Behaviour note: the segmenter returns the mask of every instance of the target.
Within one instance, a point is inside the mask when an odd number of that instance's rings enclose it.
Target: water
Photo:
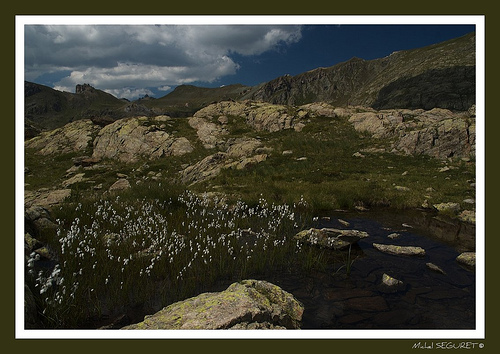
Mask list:
[[[425,212],[386,212],[380,213],[360,213],[356,214],[332,213],[329,219],[321,219],[317,227],[328,227],[347,228],[338,222],[339,218],[349,222],[349,228],[368,232],[370,237],[360,240],[350,253],[354,262],[349,276],[337,257],[327,257],[325,269],[305,274],[277,274],[268,280],[288,291],[305,305],[302,329],[475,329],[476,278],[474,270],[466,269],[454,260],[462,251],[475,251],[475,230],[473,226],[436,218],[436,215]],[[419,246],[425,249],[426,256],[401,256],[385,254],[373,248],[373,243]],[[379,287],[384,273],[403,282],[405,287],[396,293],[384,293]],[[442,274],[427,268],[428,261],[438,266],[447,274]],[[400,234],[399,238],[393,239],[386,237],[395,232]],[[348,255],[344,251],[343,260]]]

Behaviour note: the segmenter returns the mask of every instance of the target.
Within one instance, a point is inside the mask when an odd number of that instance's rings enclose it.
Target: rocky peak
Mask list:
[[[83,84],[77,84],[75,89],[75,93],[78,94],[80,94],[86,92],[86,91],[91,92],[95,90],[95,88],[89,84],[85,83]]]

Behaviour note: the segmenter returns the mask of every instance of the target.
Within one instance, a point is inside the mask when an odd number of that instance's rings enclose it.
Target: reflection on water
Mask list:
[[[397,212],[346,214],[331,214],[329,219],[321,219],[317,227],[347,227],[338,222],[339,218],[349,222],[349,228],[368,232],[370,237],[360,240],[352,250],[351,256],[354,261],[349,277],[336,257],[331,257],[324,270],[305,274],[277,274],[267,281],[273,282],[292,294],[304,304],[303,329],[406,329],[475,329],[475,272],[464,268],[454,260],[463,251],[475,251],[475,229],[473,225],[464,225],[454,221],[437,219],[434,214],[415,212]],[[423,247],[426,252],[426,256],[398,256],[383,253],[373,248],[373,243]],[[381,292],[380,284],[384,273],[403,282],[405,287],[394,293]],[[429,269],[426,263],[433,263],[442,269],[445,274]],[[389,234],[399,233],[398,238],[388,238]]]

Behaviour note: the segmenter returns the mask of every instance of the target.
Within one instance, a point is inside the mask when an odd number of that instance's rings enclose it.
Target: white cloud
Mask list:
[[[54,26],[32,25],[25,28],[25,75],[27,80],[34,80],[42,73],[68,71],[72,73],[56,83],[57,87],[72,91],[76,84],[89,83],[101,89],[113,92],[128,87],[144,88],[149,87],[160,87],[197,82],[213,82],[224,76],[235,74],[240,67],[232,58],[234,52],[244,56],[257,55],[300,41],[302,28],[297,26],[242,25],[169,25],[165,26],[145,25],[134,25],[126,26],[110,25]]]

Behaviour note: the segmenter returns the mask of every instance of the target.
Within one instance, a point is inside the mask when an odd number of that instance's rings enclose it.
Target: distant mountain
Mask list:
[[[53,129],[59,127],[72,121],[84,118],[91,118],[102,122],[107,121],[111,121],[128,116],[135,115],[140,109],[134,108],[131,103],[113,96],[103,91],[94,88],[88,84],[76,85],[76,93],[62,92],[43,85],[25,81],[25,123],[31,126],[42,130],[47,129]]]
[[[216,101],[231,100],[239,100],[245,94],[251,91],[252,87],[239,84],[235,84],[214,88],[206,88],[189,85],[182,85],[178,86],[170,93],[162,97],[155,100],[150,100],[141,103],[155,111],[160,111],[171,116],[190,116],[198,110]]]
[[[467,110],[475,101],[475,32],[462,37],[422,48],[396,52],[386,57],[373,60],[364,60],[356,57],[328,68],[320,68],[294,76],[282,76],[268,82],[244,97],[245,98],[279,104],[300,105],[320,101],[326,102],[336,106],[355,105],[370,106],[377,109],[398,108],[419,108],[430,109],[436,107],[458,110]]]
[[[327,68],[319,68],[294,76],[286,75],[254,87],[237,84],[214,88],[205,88],[182,84],[168,94],[158,99],[147,97],[131,102],[113,96],[86,84],[77,86],[75,93],[62,92],[30,82],[25,82],[25,124],[30,135],[39,130],[52,129],[78,119],[89,118],[102,125],[123,117],[143,115],[149,116],[165,114],[174,117],[188,117],[198,110],[216,101],[249,99],[277,104],[298,105],[322,101],[336,106],[359,105],[368,106],[378,109],[401,108],[418,109],[429,109],[437,107],[465,111],[475,103],[475,32],[461,37],[426,47],[396,52],[386,57],[372,60],[354,58]]]

